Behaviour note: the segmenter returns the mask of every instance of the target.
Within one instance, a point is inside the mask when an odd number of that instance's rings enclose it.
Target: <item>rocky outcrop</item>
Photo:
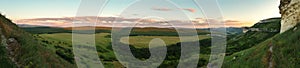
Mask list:
[[[13,38],[11,38],[7,40],[5,36],[2,34],[1,29],[0,27],[0,29],[1,45],[5,47],[7,49],[8,55],[7,56],[10,60],[12,62],[17,66],[15,67],[21,68],[21,64],[20,66],[19,62],[17,62],[16,57],[17,49],[18,51],[20,46],[19,43]],[[12,48],[13,47],[15,48]]]
[[[281,0],[280,3],[279,10],[280,8],[280,13],[282,18],[281,25],[281,29],[280,33],[282,33],[290,29],[291,28],[292,28],[300,22],[300,0]]]

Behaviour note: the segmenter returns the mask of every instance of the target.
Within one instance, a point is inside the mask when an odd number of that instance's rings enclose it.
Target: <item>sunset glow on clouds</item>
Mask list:
[[[151,9],[159,11],[169,11],[176,10],[176,9],[166,8],[164,7],[154,7]],[[178,10],[183,10],[193,13],[195,13],[197,10],[193,8],[180,8],[182,9],[177,9]]]
[[[76,17],[77,12],[80,5],[80,0],[21,0],[3,0],[0,4],[4,6],[0,6],[0,12],[10,18],[16,23],[19,24],[40,25],[45,26],[66,27],[70,27],[74,21],[77,22],[81,21],[86,22],[96,22],[100,26],[112,26],[111,22],[106,20],[110,20],[113,18],[117,18],[117,20],[122,20],[121,24],[133,22],[141,19],[137,18],[122,17],[122,12],[132,4],[138,0],[109,0],[109,1],[103,10],[102,14],[93,16],[85,17]],[[224,21],[227,27],[236,27],[251,26],[261,20],[273,17],[280,17],[278,9],[279,4],[279,0],[218,0],[221,11],[224,17]],[[197,7],[193,0],[169,0],[180,7],[167,7],[170,5],[161,5],[160,1],[151,6],[147,5],[143,5],[144,4],[148,4],[148,2],[143,2],[142,5],[137,7],[141,7],[150,6],[147,8],[142,8],[146,10],[144,10],[137,12],[133,14],[128,14],[128,15],[144,17],[148,15],[154,15],[150,12],[156,12],[163,13],[157,15],[163,15],[167,16],[171,18],[182,18],[184,17],[174,15],[177,13],[172,14],[175,16],[168,15],[165,13],[171,13],[175,11],[183,11],[187,16],[183,18],[189,18],[195,25],[194,27],[200,28],[204,28],[208,27],[207,20],[206,22],[205,16],[202,12],[201,8]],[[166,27],[166,23],[152,23],[160,20],[152,19],[145,19],[140,21],[145,23],[140,24],[140,26],[162,26]],[[184,24],[179,22],[183,20],[174,21],[173,19],[168,21],[178,22],[178,24]],[[95,20],[97,17],[101,18],[100,21]],[[90,8],[96,8],[95,6]]]
[[[13,21],[19,24],[38,25],[43,26],[62,27],[72,27],[72,23],[76,22],[89,23],[96,23],[95,27],[96,26],[103,26],[112,27],[113,25],[113,23],[117,23],[119,25],[125,25],[129,23],[133,23],[136,22],[138,23],[136,27],[174,27],[167,22],[169,22],[176,23],[174,24],[181,25],[186,25],[191,27],[185,27],[188,28],[194,27],[199,28],[208,28],[209,26],[208,21],[213,22],[212,19],[197,18],[197,19],[190,21],[194,24],[192,25],[187,24],[188,22],[189,21],[185,21],[175,20],[165,21],[154,19],[137,19],[139,18],[133,19],[129,19],[117,17],[100,17],[92,16],[89,16],[85,17],[74,17],[56,18],[42,18],[28,19],[24,19]],[[227,28],[228,27],[237,27],[248,26],[252,25],[252,23],[239,21],[235,20],[225,20],[224,22]],[[118,27],[122,27],[122,26],[118,26]],[[125,26],[123,26],[123,27],[127,27]]]

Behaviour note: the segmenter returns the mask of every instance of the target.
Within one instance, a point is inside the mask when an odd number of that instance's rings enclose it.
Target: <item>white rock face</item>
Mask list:
[[[298,24],[296,23],[300,23],[300,0],[281,0],[281,2],[280,6],[279,6],[282,19],[281,22],[281,29],[280,33],[282,33],[292,28]]]

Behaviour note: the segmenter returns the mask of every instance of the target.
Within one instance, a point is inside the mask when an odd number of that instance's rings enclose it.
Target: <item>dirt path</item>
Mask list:
[[[273,44],[271,43],[270,42],[269,47],[270,47],[268,51],[270,54],[268,56],[268,68],[273,68],[272,53],[273,55]]]

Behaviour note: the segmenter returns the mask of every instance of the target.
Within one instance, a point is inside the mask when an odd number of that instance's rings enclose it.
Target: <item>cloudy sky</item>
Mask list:
[[[82,20],[91,22],[96,21],[91,17],[86,17],[75,18],[77,11],[81,1],[79,0],[1,0],[0,5],[0,12],[5,15],[11,19],[16,23],[21,24],[41,25],[52,26],[62,26],[67,27],[72,24],[72,20]],[[204,27],[202,23],[205,23],[204,14],[202,14],[201,9],[197,7],[193,0],[169,0],[179,7],[169,7],[163,3],[159,2],[152,2],[157,4],[149,5],[142,5],[150,2],[139,2],[138,7],[143,7],[142,11],[134,13],[125,13],[133,10],[129,8],[133,4],[137,3],[137,0],[109,0],[106,5],[101,15],[94,15],[96,16],[100,16],[103,20],[98,23],[104,23],[103,25],[107,25],[105,23],[109,23],[107,18],[118,19],[124,20],[128,22],[129,19],[122,19],[125,17],[119,17],[123,15],[139,16],[142,18],[148,15],[155,15],[153,12],[163,13],[159,15],[165,16],[169,16],[169,18],[173,18],[175,19],[179,17],[170,16],[166,13],[170,13],[178,11],[183,11],[189,19],[197,23],[199,28]],[[218,0],[219,5],[224,17],[225,21],[229,27],[250,26],[259,21],[260,20],[273,17],[279,17],[280,15],[278,9],[279,4],[279,0]],[[151,18],[144,22],[160,22],[160,19]],[[149,23],[145,23],[142,25],[149,25]],[[130,21],[138,18],[130,19]],[[157,23],[160,24],[162,23]]]

